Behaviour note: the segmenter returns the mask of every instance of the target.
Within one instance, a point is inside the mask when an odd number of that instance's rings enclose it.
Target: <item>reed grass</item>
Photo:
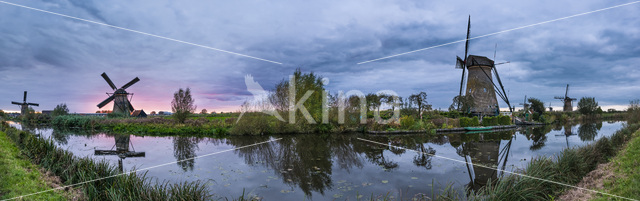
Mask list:
[[[146,176],[146,172],[142,173],[137,173],[133,172],[117,176],[119,172],[116,167],[110,164],[106,160],[95,161],[87,157],[79,157],[75,156],[70,152],[56,147],[52,139],[44,139],[36,137],[32,134],[11,127],[5,122],[0,123],[0,130],[4,132],[30,161],[51,172],[60,177],[61,181],[66,185],[71,185],[86,182],[88,182],[80,185],[86,197],[90,200],[209,200],[213,197],[208,191],[205,185],[200,182],[188,182],[173,184],[166,181],[162,182],[157,181],[153,181]],[[106,177],[110,178],[102,179]]]

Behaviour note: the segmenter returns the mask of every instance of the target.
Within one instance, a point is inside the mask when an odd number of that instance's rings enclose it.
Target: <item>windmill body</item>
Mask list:
[[[27,97],[27,91],[24,91],[23,101],[22,103],[13,101],[11,103],[15,105],[20,105],[21,107],[21,115],[25,115],[28,111],[29,106],[39,106],[39,104],[37,103],[29,103],[26,101]]]
[[[497,94],[508,106],[512,113],[512,109],[496,68],[496,65],[494,61],[484,56],[470,55],[468,57],[470,30],[470,16],[469,18],[467,33],[467,39],[465,47],[465,58],[463,61],[459,56],[457,59],[456,68],[462,69],[462,76],[460,86],[460,92],[459,96],[467,95],[472,97],[474,101],[474,105],[469,112],[473,115],[484,116],[494,116],[499,115],[499,107],[497,99]],[[466,88],[464,85],[465,77],[467,81]],[[498,82],[494,82],[494,74],[497,81]],[[468,71],[467,75],[465,76],[465,71]],[[504,64],[509,62],[499,63]]]
[[[565,94],[565,96],[563,97],[557,96],[553,98],[558,99],[559,99],[564,103],[563,110],[565,112],[569,112],[573,111],[572,102],[578,99],[574,98],[572,98],[568,97],[569,84],[567,84]]]
[[[101,108],[112,101],[114,102],[112,113],[118,113],[130,115],[134,109],[131,104],[129,98],[130,94],[131,96],[134,94],[124,91],[129,87],[141,80],[137,77],[132,80],[120,88],[116,87],[106,73],[104,73],[101,75],[109,85],[116,92],[112,93],[106,93],[110,96],[96,106],[99,108]]]
[[[473,97],[475,106],[471,111],[472,113],[491,114],[495,113],[498,108],[498,102],[496,97],[496,93],[494,89],[492,72],[494,61],[486,57],[482,56],[470,55],[466,61],[468,73],[467,78],[467,83],[465,93]]]

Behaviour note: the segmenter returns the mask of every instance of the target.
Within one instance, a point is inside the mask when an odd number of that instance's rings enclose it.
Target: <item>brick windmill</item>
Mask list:
[[[471,113],[474,115],[486,115],[491,116],[499,114],[499,108],[496,94],[507,104],[511,112],[513,112],[507,96],[495,66],[505,63],[501,63],[495,64],[494,61],[484,56],[468,55],[469,48],[470,26],[470,15],[469,17],[464,60],[457,56],[456,68],[462,69],[462,75],[459,96],[463,96],[463,91],[465,95],[469,95],[473,98],[475,107],[471,108]],[[465,71],[468,71],[466,77],[467,82],[466,89],[464,88],[465,76]],[[498,85],[494,82],[493,75],[494,73],[498,84]]]
[[[132,80],[120,88],[116,87],[106,73],[100,74],[114,91],[114,93],[107,93],[109,97],[97,105],[98,109],[103,107],[112,101],[114,102],[113,113],[120,113],[130,115],[134,109],[130,102],[129,95],[133,96],[133,93],[129,93],[125,90],[129,87],[141,80],[137,76]]]
[[[564,104],[563,111],[565,112],[569,112],[573,111],[572,102],[578,99],[574,98],[572,98],[568,97],[569,84],[568,83],[566,87],[565,96],[563,97],[557,96],[553,97],[556,99],[560,99]]]
[[[39,104],[37,103],[29,103],[26,101],[27,97],[27,91],[24,91],[23,101],[22,103],[13,101],[11,103],[15,105],[20,105],[21,107],[21,115],[25,115],[27,112],[30,105],[35,106],[39,106]]]

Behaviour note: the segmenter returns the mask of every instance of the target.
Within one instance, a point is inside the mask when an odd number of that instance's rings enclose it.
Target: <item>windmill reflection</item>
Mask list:
[[[472,134],[475,135],[479,135],[478,138],[467,142],[463,142],[456,152],[461,156],[465,158],[466,166],[470,181],[466,186],[469,191],[477,192],[481,188],[487,185],[489,181],[496,182],[498,177],[504,175],[504,171],[506,167],[507,160],[509,156],[511,146],[515,135],[510,135],[512,136],[502,149],[500,148],[501,140],[502,139],[493,137],[489,139],[481,134]],[[497,169],[503,170],[498,173]],[[471,135],[469,134],[460,134],[463,135]],[[491,135],[496,135],[492,133]]]
[[[109,150],[95,150],[94,153],[96,155],[115,155],[119,157],[118,163],[118,167],[120,172],[124,172],[123,164],[123,160],[127,158],[138,157],[145,157],[145,152],[136,152],[132,145],[130,141],[130,135],[114,135],[115,145]],[[133,150],[129,150],[130,145]],[[113,150],[114,146],[117,149]]]

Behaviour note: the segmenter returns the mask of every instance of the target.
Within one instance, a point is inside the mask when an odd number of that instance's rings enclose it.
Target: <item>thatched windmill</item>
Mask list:
[[[577,100],[576,98],[572,98],[568,97],[569,84],[568,83],[566,87],[565,96],[563,97],[557,96],[553,97],[556,99],[560,99],[564,104],[563,111],[565,112],[569,112],[573,111],[572,102],[573,101]]]
[[[512,109],[505,91],[495,66],[505,63],[494,64],[494,61],[483,56],[472,55],[468,55],[470,31],[470,16],[469,16],[466,45],[465,46],[465,59],[463,60],[459,57],[457,57],[456,68],[462,69],[462,76],[460,86],[460,90],[459,97],[465,94],[473,97],[475,106],[471,109],[471,113],[475,115],[499,115],[499,108],[496,93],[507,104],[510,110]],[[466,88],[464,91],[465,72],[468,71],[467,76],[467,83]],[[493,80],[493,73],[495,75],[498,85]]]
[[[27,96],[27,91],[24,91],[23,101],[22,103],[13,101],[11,103],[15,105],[20,105],[21,107],[21,115],[25,115],[27,113],[29,105],[35,106],[39,106],[39,104],[37,103],[30,103],[26,102]]]
[[[106,94],[110,96],[96,106],[99,108],[101,108],[112,101],[114,102],[113,113],[121,113],[125,114],[130,115],[134,109],[130,102],[129,95],[133,96],[133,93],[129,93],[125,90],[129,87],[141,80],[137,76],[132,80],[118,89],[109,78],[105,72],[101,75],[109,85],[115,92]]]

